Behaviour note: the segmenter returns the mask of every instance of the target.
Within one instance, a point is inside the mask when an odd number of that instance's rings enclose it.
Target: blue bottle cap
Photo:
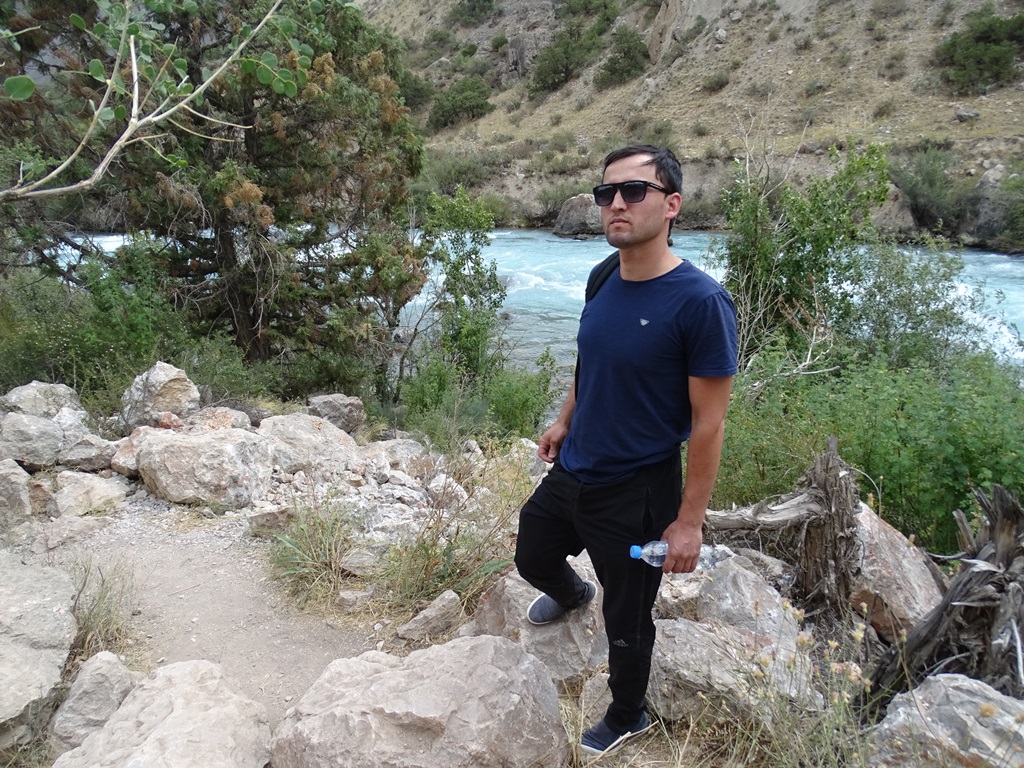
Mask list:
[[[638,545],[632,545],[630,548],[630,557],[634,559],[640,559],[642,552],[642,547]]]

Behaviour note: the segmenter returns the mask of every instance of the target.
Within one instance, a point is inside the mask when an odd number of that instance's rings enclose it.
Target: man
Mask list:
[[[609,645],[609,684],[613,700],[602,721],[582,734],[581,749],[594,755],[612,751],[653,725],[644,708],[655,633],[651,611],[663,574],[694,571],[702,543],[702,525],[719,464],[726,412],[737,358],[735,311],[728,293],[705,273],[672,253],[667,238],[681,203],[681,167],[669,149],[637,144],[611,153],[604,160],[603,183],[593,189],[608,243],[619,250],[620,265],[583,309],[578,337],[578,378],[553,425],[539,438],[538,456],[555,464],[521,511],[516,560],[520,575],[543,593],[528,607],[528,619],[543,625],[592,600],[597,585],[581,580],[565,559],[587,549],[604,592],[603,613]],[[661,570],[629,557],[629,546],[655,539],[668,541],[668,555]],[[682,481],[680,446],[687,439],[685,488]]]

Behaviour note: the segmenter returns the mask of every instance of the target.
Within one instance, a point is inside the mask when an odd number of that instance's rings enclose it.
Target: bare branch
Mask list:
[[[38,180],[24,184],[20,182],[6,189],[0,189],[0,202],[50,198],[90,190],[103,178],[110,166],[129,143],[144,138],[134,136],[169,119],[181,110],[191,110],[191,106],[241,55],[244,50],[269,22],[281,6],[283,0],[276,0],[260,22],[208,78],[184,98],[170,106],[173,99],[168,97],[147,114],[141,115],[138,67],[135,50],[135,37],[127,35],[127,15],[112,74],[107,80],[103,98],[96,109],[85,134],[72,154],[56,168]],[[132,106],[127,126],[113,142],[88,178],[71,184],[55,187],[46,187],[65,171],[84,150],[99,123],[101,114],[116,89],[113,73],[119,69],[126,42],[128,46],[132,71]]]

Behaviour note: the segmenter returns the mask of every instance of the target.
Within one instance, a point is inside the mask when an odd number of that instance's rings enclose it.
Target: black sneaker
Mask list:
[[[581,607],[587,604],[597,595],[597,585],[587,579],[583,582],[586,588],[586,594],[576,605],[569,608],[563,607],[550,597],[543,593],[530,604],[527,610],[527,618],[533,625],[545,625],[559,618],[567,612]]]
[[[582,735],[580,745],[583,752],[593,755],[600,755],[609,754],[618,750],[628,742],[636,738],[651,729],[655,724],[645,711],[636,724],[623,733],[617,733],[608,727],[603,719],[599,723],[587,730]]]

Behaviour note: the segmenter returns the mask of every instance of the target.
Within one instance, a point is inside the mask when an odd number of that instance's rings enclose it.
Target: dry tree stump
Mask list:
[[[815,457],[813,464],[801,479],[797,491],[772,502],[763,501],[751,507],[725,511],[708,511],[706,521],[709,531],[733,537],[772,539],[772,547],[785,559],[797,566],[796,597],[803,604],[807,614],[819,622],[826,618],[840,623],[851,616],[850,598],[858,555],[855,531],[855,518],[861,503],[853,472],[839,457],[836,438],[831,437],[825,452]]]
[[[919,685],[929,674],[958,673],[983,681],[1002,693],[1024,699],[1024,643],[1020,629],[1024,611],[1024,513],[1017,498],[1000,486],[993,486],[991,498],[980,491],[974,491],[983,514],[977,534],[973,533],[963,513],[956,511],[961,548],[960,567],[939,604],[907,634],[906,642],[890,647],[880,659],[870,677],[872,686],[868,705],[874,713],[880,712],[894,695]]]

